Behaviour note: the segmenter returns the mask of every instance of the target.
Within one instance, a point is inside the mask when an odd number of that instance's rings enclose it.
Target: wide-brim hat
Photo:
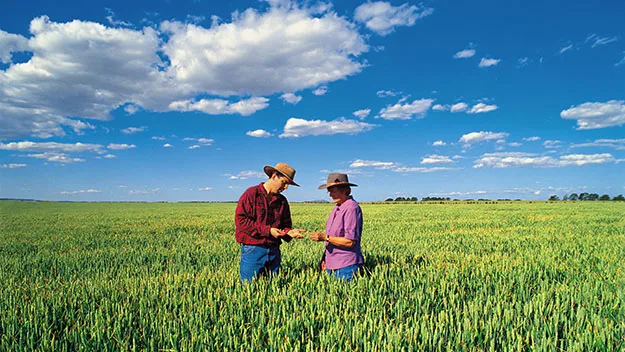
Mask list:
[[[274,171],[279,173],[288,179],[290,185],[299,186],[298,184],[293,181],[296,173],[295,169],[293,169],[289,164],[278,162],[275,167],[273,166],[264,166],[264,171],[266,175],[270,178]]]
[[[344,185],[357,187],[357,185],[349,182],[348,177],[346,174],[338,173],[330,173],[328,176],[326,184],[321,185],[317,188],[320,189],[325,189],[334,186]]]

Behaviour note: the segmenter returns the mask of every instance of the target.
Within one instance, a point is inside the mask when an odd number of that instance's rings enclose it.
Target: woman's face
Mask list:
[[[328,188],[328,192],[334,203],[341,204],[347,199],[348,195],[348,189],[345,187],[340,187],[334,186]]]

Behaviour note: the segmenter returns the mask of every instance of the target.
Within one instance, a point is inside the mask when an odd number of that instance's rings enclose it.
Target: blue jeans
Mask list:
[[[336,277],[336,278],[343,279],[347,281],[349,281],[353,279],[361,267],[355,264],[342,268],[333,270],[329,269],[326,269],[326,272]]]
[[[242,281],[252,281],[253,278],[259,276],[265,276],[271,273],[276,273],[279,271],[281,262],[281,253],[279,247],[273,247],[269,248],[256,245],[247,245],[243,244],[241,249],[240,276]]]

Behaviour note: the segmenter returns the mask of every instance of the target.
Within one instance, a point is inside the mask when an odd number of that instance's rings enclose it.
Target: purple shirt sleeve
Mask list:
[[[361,234],[362,218],[362,213],[360,207],[352,206],[345,210],[343,228],[344,226],[344,238],[349,239],[355,241],[360,241]],[[350,203],[351,206],[354,203]]]

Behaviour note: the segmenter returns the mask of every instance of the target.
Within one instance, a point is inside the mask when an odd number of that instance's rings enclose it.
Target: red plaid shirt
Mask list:
[[[288,232],[292,227],[292,223],[289,205],[287,200],[283,195],[279,194],[269,195],[265,189],[262,182],[259,185],[248,188],[242,195],[238,202],[235,213],[235,234],[237,242],[244,244],[254,245],[277,246],[281,245],[281,239],[274,238],[269,232],[272,227],[284,230]],[[292,239],[289,235],[281,238],[288,242]]]

